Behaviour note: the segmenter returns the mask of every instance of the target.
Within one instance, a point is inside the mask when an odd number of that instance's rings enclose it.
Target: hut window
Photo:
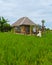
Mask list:
[[[16,26],[18,27],[15,27],[16,32],[20,32],[21,31],[20,26]]]

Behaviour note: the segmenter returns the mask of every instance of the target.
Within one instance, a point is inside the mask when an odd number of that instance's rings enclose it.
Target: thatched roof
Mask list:
[[[37,25],[27,17],[23,17],[21,18],[14,23],[13,22],[12,26],[16,26],[25,25]]]

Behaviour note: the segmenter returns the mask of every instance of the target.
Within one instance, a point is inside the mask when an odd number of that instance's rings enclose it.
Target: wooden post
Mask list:
[[[38,26],[36,24],[36,35],[38,32]]]
[[[14,34],[15,32],[15,26],[14,28]]]
[[[22,26],[21,29],[21,33],[24,34],[25,34],[25,26]]]
[[[32,29],[30,24],[30,36],[32,33]]]

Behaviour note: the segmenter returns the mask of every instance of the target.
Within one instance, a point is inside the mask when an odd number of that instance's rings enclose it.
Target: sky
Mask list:
[[[52,29],[52,0],[0,0],[0,16],[2,16],[9,20],[10,22],[9,23],[11,24],[17,21],[19,18],[27,16],[25,17],[27,17],[33,21],[34,23],[39,24],[41,25],[41,21],[44,20],[45,20],[45,26],[48,28]]]

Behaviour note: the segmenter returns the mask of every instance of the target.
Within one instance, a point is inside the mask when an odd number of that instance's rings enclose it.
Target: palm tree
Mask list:
[[[42,31],[44,31],[44,29],[45,25],[44,27],[45,20],[40,21],[42,22]]]
[[[5,25],[8,21],[5,19],[3,18],[5,17],[0,17],[0,31],[3,32],[4,23]]]

